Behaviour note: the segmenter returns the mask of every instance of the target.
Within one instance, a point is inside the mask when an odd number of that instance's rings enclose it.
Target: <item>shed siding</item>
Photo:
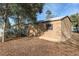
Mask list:
[[[71,38],[71,22],[68,17],[67,17],[63,19],[61,23],[61,29],[62,37],[60,38],[67,39]]]
[[[43,35],[38,38],[44,39],[50,41],[55,41],[56,42],[61,41],[61,21],[53,21],[55,22],[51,22],[49,23],[53,25],[53,29],[51,30],[46,31]]]
[[[53,30],[49,30],[47,31],[41,36],[38,38],[44,39],[50,41],[58,42],[67,40],[67,39],[71,38],[71,22],[69,18],[67,17],[64,18],[57,21],[52,21],[49,23],[53,25]]]

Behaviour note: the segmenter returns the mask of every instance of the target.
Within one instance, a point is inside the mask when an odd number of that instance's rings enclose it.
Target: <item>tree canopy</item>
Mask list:
[[[5,18],[6,14],[8,16],[15,15],[24,17],[28,17],[33,20],[36,20],[36,13],[39,13],[37,12],[42,13],[43,5],[45,4],[37,3],[16,3],[14,4],[0,4],[0,15],[4,16]]]
[[[14,19],[17,20],[17,27],[20,29],[18,30],[17,31],[21,30],[19,31],[22,31],[21,28],[20,24],[21,26],[21,21],[25,18],[29,19],[30,20],[34,23],[36,22],[36,19],[37,13],[42,13],[43,5],[45,4],[39,3],[12,3],[14,4],[10,3],[4,3],[0,4],[0,15],[3,19],[5,24],[5,26],[4,30],[6,31],[6,29],[11,29],[8,18],[12,16],[16,16],[14,17],[18,19]],[[21,32],[19,32],[19,33],[20,33]],[[5,36],[6,36],[6,35],[5,34]]]
[[[55,16],[51,14],[53,13],[49,10],[47,10],[46,13],[46,19],[48,19],[53,17]]]
[[[77,13],[78,14],[71,15],[71,19],[73,24],[73,26],[79,25],[79,14]]]
[[[78,32],[79,32],[79,13],[75,13],[77,14],[71,15],[72,27],[73,31]]]

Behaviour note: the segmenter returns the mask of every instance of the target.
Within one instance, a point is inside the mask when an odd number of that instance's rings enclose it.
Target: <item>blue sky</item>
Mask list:
[[[43,9],[43,13],[39,14],[38,12],[37,16],[37,20],[44,20],[46,16],[46,11],[49,10],[53,13],[51,14],[56,16],[55,17],[65,16],[74,14],[78,12],[79,12],[79,4],[77,3],[48,3],[44,5]]]
[[[53,13],[51,14],[54,15],[56,17],[66,16],[69,15],[74,14],[79,12],[79,4],[77,3],[49,3],[45,4],[43,8],[43,11],[40,15],[38,12],[37,17],[38,22],[40,20],[45,20],[46,18],[46,11],[49,10]],[[12,18],[9,18],[12,25],[13,24],[15,23]]]

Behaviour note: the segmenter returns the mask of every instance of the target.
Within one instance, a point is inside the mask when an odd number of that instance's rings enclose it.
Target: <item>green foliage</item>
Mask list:
[[[25,16],[26,14],[28,18],[29,16],[30,20],[31,18],[34,23],[36,20],[36,13],[39,13],[37,12],[42,13],[43,5],[44,4],[36,3],[31,3],[29,4],[18,4],[21,8],[22,6],[23,11],[25,14]]]
[[[37,12],[42,13],[43,5],[45,4],[37,3],[19,3],[9,4],[5,3],[7,4],[0,4],[0,10],[2,13],[0,14],[4,13],[5,15],[5,11],[7,11],[7,15],[17,15],[26,16],[32,19],[36,19],[36,13],[39,13]]]
[[[46,13],[46,19],[48,19],[53,17],[55,16],[51,14],[53,13],[49,10],[47,10]]]
[[[5,22],[5,28],[7,28],[8,29],[7,25],[8,26],[10,26],[9,22],[8,21],[8,17],[13,16],[17,16],[17,21],[18,19],[17,23],[19,24],[17,24],[20,31],[22,29],[20,27],[22,19],[25,18],[29,18],[33,23],[33,25],[36,21],[36,17],[37,15],[35,14],[39,13],[37,12],[42,13],[43,5],[45,4],[37,3],[18,3],[10,4],[4,3],[6,4],[0,4],[0,14],[3,18]],[[9,28],[10,28],[11,27],[9,27]],[[5,29],[5,30],[6,30],[7,29]]]
[[[78,18],[79,18],[78,14],[73,14],[75,15],[71,15],[71,17],[72,23],[74,27],[79,24],[78,21],[79,23]]]

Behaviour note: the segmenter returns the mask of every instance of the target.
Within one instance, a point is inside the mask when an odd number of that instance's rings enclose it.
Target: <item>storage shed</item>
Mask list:
[[[47,24],[47,28],[48,30],[44,32],[45,33],[38,38],[43,39],[50,41],[59,42],[64,41],[71,38],[71,31],[72,33],[71,28],[71,21],[69,17],[67,16],[63,17],[60,17],[47,19],[47,20],[42,22],[42,23]]]

